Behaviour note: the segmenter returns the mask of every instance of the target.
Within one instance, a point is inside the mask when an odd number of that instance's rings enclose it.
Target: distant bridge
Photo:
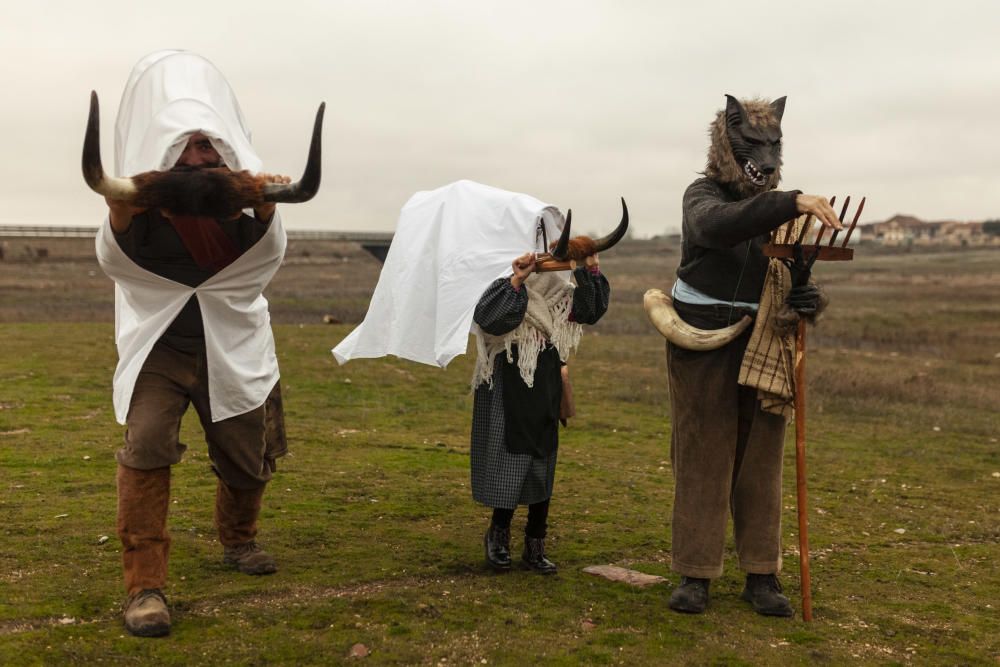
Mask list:
[[[0,237],[32,237],[55,238],[95,238],[98,227],[49,226],[26,226],[0,225]]]

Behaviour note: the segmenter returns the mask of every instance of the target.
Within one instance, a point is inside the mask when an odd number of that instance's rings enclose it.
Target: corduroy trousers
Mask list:
[[[762,411],[754,389],[737,384],[743,354],[751,333],[750,329],[723,348],[702,352],[686,350],[667,342],[667,360],[672,421],[671,458],[675,481],[672,529],[672,569],[685,577],[716,578],[722,575],[728,516],[732,514],[735,542],[741,568],[749,573],[764,574],[777,573],[781,566],[782,459],[785,427],[784,417]]]

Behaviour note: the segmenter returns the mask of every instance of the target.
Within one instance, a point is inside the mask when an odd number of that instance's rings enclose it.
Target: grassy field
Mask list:
[[[445,371],[391,359],[336,365],[328,351],[352,325],[322,325],[324,313],[349,323],[362,315],[378,271],[377,263],[345,245],[293,247],[271,290],[291,447],[265,497],[260,538],[279,559],[278,575],[250,578],[223,568],[211,516],[214,483],[197,420],[190,414],[182,434],[191,449],[174,471],[170,522],[173,540],[168,596],[175,621],[169,638],[134,639],[121,628],[120,546],[114,534],[114,453],[123,436],[111,413],[110,384],[115,361],[110,285],[100,274],[85,241],[51,245],[46,261],[0,261],[0,664],[73,664],[151,662],[159,664],[327,664],[343,662],[418,664],[998,664],[1000,650],[1000,253],[983,251],[883,255],[861,252],[858,261],[816,269],[832,298],[831,311],[810,336],[809,468],[814,621],[760,618],[737,598],[743,582],[731,554],[704,616],[679,616],[665,606],[676,577],[670,571],[671,470],[663,340],[645,323],[640,298],[646,287],[668,287],[677,252],[656,243],[631,243],[601,259],[614,287],[612,310],[585,338],[572,364],[579,415],[563,433],[548,547],[561,574],[545,579],[522,571],[493,575],[482,564],[481,540],[489,515],[469,497],[470,356],[462,357]],[[799,606],[793,447],[786,456],[785,590]],[[669,583],[639,590],[582,573],[583,566],[612,563],[666,576]],[[364,660],[347,658],[358,642],[371,652]],[[523,511],[515,516],[515,548],[519,550]]]

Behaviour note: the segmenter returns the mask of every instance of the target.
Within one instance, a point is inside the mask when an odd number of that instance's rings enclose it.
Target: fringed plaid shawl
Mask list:
[[[789,273],[779,259],[772,258],[769,262],[757,317],[742,363],[738,380],[739,384],[757,389],[762,408],[768,412],[781,415],[790,420],[794,413],[794,368],[795,340],[794,331],[781,336],[774,328],[774,318],[784,303],[791,286]],[[783,226],[777,231],[776,238],[784,238],[788,224],[793,225],[792,237],[797,238],[805,219],[799,218]]]
[[[562,361],[566,361],[572,351],[576,349],[582,336],[582,325],[569,319],[573,306],[573,285],[555,273],[533,273],[524,284],[528,295],[528,304],[523,321],[516,329],[502,336],[495,336],[479,331],[476,337],[478,355],[472,381],[473,390],[486,381],[492,387],[494,362],[498,353],[505,352],[509,363],[513,361],[513,345],[519,347],[518,364],[521,377],[528,387],[533,387],[537,359],[546,344],[552,344],[557,350]]]

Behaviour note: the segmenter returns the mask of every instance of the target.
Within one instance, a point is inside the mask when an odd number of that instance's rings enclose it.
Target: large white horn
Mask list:
[[[649,289],[644,296],[644,307],[651,322],[665,338],[679,347],[695,351],[706,351],[719,348],[727,344],[743,333],[752,322],[752,318],[746,314],[739,322],[724,328],[715,330],[705,330],[694,327],[682,320],[674,308],[671,298],[659,289]]]

